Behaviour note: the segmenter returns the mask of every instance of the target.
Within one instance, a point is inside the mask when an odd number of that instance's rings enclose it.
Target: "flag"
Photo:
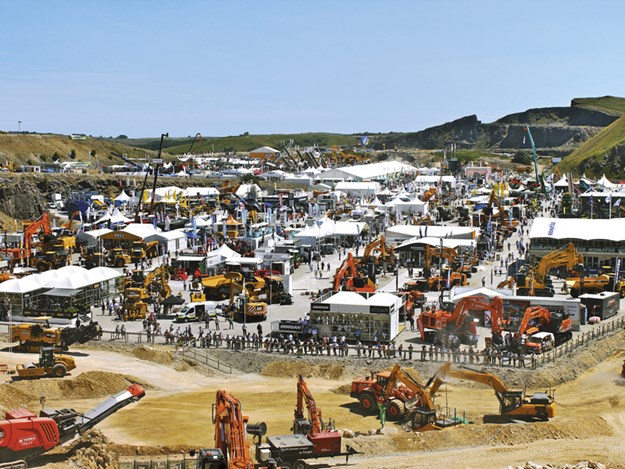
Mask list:
[[[198,237],[197,234],[197,228],[196,217],[195,214],[192,218],[192,227],[193,239],[195,239]]]
[[[447,273],[447,277],[446,284],[447,289],[449,289],[451,285],[451,269],[448,269]]]
[[[621,198],[619,198],[614,204],[613,206],[615,207],[619,207],[621,202]]]
[[[611,202],[612,196],[612,194],[611,191],[605,199],[605,202],[609,204]]]

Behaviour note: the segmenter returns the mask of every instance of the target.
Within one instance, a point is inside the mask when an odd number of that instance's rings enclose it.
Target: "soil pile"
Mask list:
[[[139,359],[153,362],[159,364],[169,366],[174,362],[174,356],[173,352],[160,350],[155,348],[144,345],[140,345],[132,349],[132,355]]]
[[[337,363],[318,363],[318,364],[303,360],[299,361],[289,360],[282,360],[272,362],[266,365],[261,372],[262,375],[276,377],[294,377],[300,374],[306,378],[317,377],[334,380],[341,379],[345,371],[345,367],[341,364]]]
[[[136,383],[148,387],[146,383],[134,377],[101,371],[84,372],[74,379],[46,379],[17,381],[13,383],[2,385],[2,395],[0,402],[4,405],[36,401],[42,396],[49,400],[55,400],[59,399],[66,400],[78,399],[101,398],[117,393],[131,384]]]

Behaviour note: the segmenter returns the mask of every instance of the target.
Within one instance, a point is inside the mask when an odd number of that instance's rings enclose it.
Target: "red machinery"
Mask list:
[[[502,314],[503,306],[502,300],[498,297],[493,298],[490,302],[486,302],[482,297],[476,296],[469,296],[459,301],[452,312],[443,310],[427,310],[422,312],[417,321],[417,325],[423,341],[431,342],[435,340],[441,340],[452,334],[456,336],[462,344],[475,346],[477,343],[477,332],[476,323],[472,321],[468,311],[473,310],[490,311],[491,315],[491,322],[495,321],[498,324]]]
[[[322,419],[321,409],[317,407],[316,403],[309,390],[303,377],[299,375],[297,386],[297,405],[295,411],[295,416],[292,429],[295,434],[304,434],[313,444],[313,453],[320,455],[327,453],[331,455],[341,452],[341,434],[335,430],[331,419],[329,424],[325,424]],[[304,400],[308,411],[308,419],[304,415]]]
[[[79,413],[71,409],[43,409],[38,416],[24,409],[7,412],[5,420],[0,421],[0,464],[11,461],[20,460],[26,460],[42,454],[68,441],[90,429],[103,420],[125,406],[144,397],[145,389],[136,383],[122,391],[112,396],[94,408],[84,413]]]
[[[391,376],[391,371],[386,370],[375,373],[371,373],[370,377],[357,378],[352,381],[350,396],[359,400],[361,409],[368,414],[375,414],[378,410],[378,404],[381,400]],[[415,392],[404,385],[398,385],[387,391],[385,400],[388,401],[387,412],[390,420],[398,420],[404,412],[405,403],[409,401],[414,400],[416,396]]]
[[[356,266],[355,260],[352,254],[348,252],[347,257],[341,266],[336,272],[333,283],[333,291],[338,291],[343,290],[359,292],[376,292],[376,287],[369,277],[360,274]]]

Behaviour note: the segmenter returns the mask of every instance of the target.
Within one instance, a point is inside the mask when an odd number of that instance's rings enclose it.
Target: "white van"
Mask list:
[[[185,304],[182,308],[176,315],[174,322],[184,322],[201,321],[207,315],[212,318],[216,317],[217,313],[217,302],[213,301],[208,301],[204,302],[194,302]]]

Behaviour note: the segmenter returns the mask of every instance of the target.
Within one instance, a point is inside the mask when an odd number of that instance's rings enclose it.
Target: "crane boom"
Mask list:
[[[528,136],[532,149],[532,157],[534,165],[535,173],[536,180],[538,184],[540,184],[541,189],[544,193],[544,184],[543,179],[539,177],[538,164],[538,157],[533,137],[530,130],[529,126],[527,126],[524,128]]]

